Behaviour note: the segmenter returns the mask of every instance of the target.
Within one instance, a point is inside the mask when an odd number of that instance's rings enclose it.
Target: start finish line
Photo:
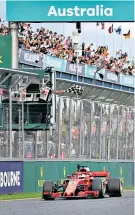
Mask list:
[[[28,0],[30,1],[23,0],[25,1],[18,0],[20,1],[7,0],[6,5],[6,21],[23,22],[66,22],[87,21],[91,22],[96,21],[127,22],[133,22],[134,20],[134,1],[132,0],[126,0],[120,1],[122,0],[116,1],[117,0],[111,1],[104,1],[106,0],[100,1],[91,0],[83,1],[66,1],[62,0],[57,1],[55,0],[45,1],[39,0],[41,1],[37,1]]]

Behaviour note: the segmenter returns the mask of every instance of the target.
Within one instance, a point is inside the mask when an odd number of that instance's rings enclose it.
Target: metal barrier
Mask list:
[[[24,131],[24,142],[21,141],[21,130],[12,132],[13,134],[12,153],[12,157],[22,159],[24,158],[29,159],[55,159],[88,159],[119,160],[133,160],[134,138],[134,111],[132,107],[112,105],[94,102],[87,100],[82,100],[73,98],[63,97],[57,97],[56,120],[56,130],[52,131]],[[8,124],[6,131],[0,131],[0,158],[9,158],[11,148],[9,144],[8,131]]]

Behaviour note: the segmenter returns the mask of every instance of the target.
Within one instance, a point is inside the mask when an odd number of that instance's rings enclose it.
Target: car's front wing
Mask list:
[[[95,198],[99,196],[99,191],[80,191],[76,196],[71,193],[66,193],[62,194],[61,192],[57,192],[53,193],[49,192],[43,192],[43,196],[46,197],[48,197],[48,199],[52,199],[61,198],[68,199],[83,198],[89,198],[93,197]]]

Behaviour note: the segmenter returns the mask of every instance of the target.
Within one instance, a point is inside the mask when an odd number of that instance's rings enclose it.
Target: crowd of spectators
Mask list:
[[[20,48],[31,51],[37,53],[47,54],[62,59],[64,59],[74,64],[77,63],[77,53],[74,47],[74,45],[70,36],[66,38],[64,35],[60,34],[60,35],[56,32],[49,31],[49,30],[42,27],[36,31],[36,32],[32,30],[31,24],[21,23],[19,26],[19,35],[18,33],[19,41],[19,48]],[[127,75],[135,75],[134,62],[129,61],[128,58],[128,54],[126,53],[122,53],[122,50],[119,50],[116,55],[116,57],[112,57],[109,53],[108,47],[106,46],[100,46],[95,49],[92,43],[91,42],[89,46],[87,46],[83,43],[81,46],[81,57],[79,54],[78,63],[83,64],[87,64],[93,66],[101,66],[107,70],[113,71],[117,74],[121,72],[122,72]],[[0,34],[5,35],[9,34],[8,33],[8,28],[2,23],[0,30]]]

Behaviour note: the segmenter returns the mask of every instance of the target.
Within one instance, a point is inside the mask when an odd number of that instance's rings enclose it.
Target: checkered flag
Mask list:
[[[65,92],[73,94],[83,95],[82,94],[84,90],[85,89],[81,86],[77,85],[72,85],[74,86],[69,87]]]

